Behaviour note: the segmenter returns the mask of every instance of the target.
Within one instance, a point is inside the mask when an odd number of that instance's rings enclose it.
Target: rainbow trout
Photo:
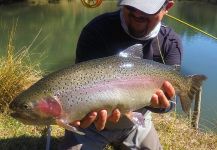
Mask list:
[[[165,80],[169,81],[174,87],[177,94],[180,98],[183,111],[188,113],[191,106],[192,99],[202,84],[202,81],[207,78],[203,75],[198,75],[186,76],[182,75],[171,66],[158,63],[151,60],[147,60],[143,59],[142,45],[137,44],[128,48],[116,55],[79,63],[50,74],[40,80],[34,84],[28,89],[15,98],[10,105],[10,109],[14,112],[10,115],[26,124],[43,125],[57,124],[71,131],[81,134],[76,128],[69,124],[75,120],[79,120],[92,111],[96,111],[100,109],[105,109],[110,112],[117,107],[123,114],[130,111],[135,111],[146,106],[150,105],[150,100],[155,91],[160,88]]]

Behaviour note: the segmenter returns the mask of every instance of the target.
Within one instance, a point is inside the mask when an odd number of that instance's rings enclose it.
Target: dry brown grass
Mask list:
[[[164,150],[217,150],[217,134],[209,132],[203,132],[197,131],[189,127],[188,120],[183,118],[177,117],[173,114],[166,114],[162,115],[154,114],[153,117],[153,121],[158,132],[160,139],[161,143],[163,146]],[[35,146],[38,150],[42,150],[45,148],[46,140],[45,138],[42,138],[45,133],[44,131],[44,127],[38,127],[25,125],[17,121],[6,115],[0,114],[0,140],[2,144],[0,144],[0,149],[6,149],[4,150],[16,148],[23,149],[30,148]],[[55,149],[60,139],[64,134],[64,129],[57,126],[52,126],[52,148]],[[112,146],[108,145],[104,150],[113,150]],[[19,145],[19,147],[16,146]]]
[[[14,36],[15,32],[16,26],[14,26],[11,31],[7,48],[7,56],[5,57],[1,57],[0,60],[0,112],[7,112],[8,105],[13,99],[19,93],[25,89],[29,86],[34,82],[35,82],[40,78],[42,77],[42,73],[38,66],[39,66],[39,63],[32,63],[30,60],[29,50],[31,46],[25,47],[18,51],[18,53],[14,54],[15,48],[13,45]]]
[[[153,117],[153,121],[160,137],[161,144],[163,145],[164,149],[165,150],[217,150],[217,134],[212,132],[206,132],[198,131],[190,127],[189,124],[190,124],[188,119],[181,116],[177,117],[174,113],[169,113],[164,115],[154,114]]]
[[[35,39],[36,39],[40,32],[28,47],[25,46],[16,53],[15,52],[15,47],[13,44],[14,36],[16,31],[16,25],[12,27],[12,28],[6,50],[7,54],[5,57],[0,57],[0,149],[4,150],[15,149],[33,149],[31,150],[45,149],[46,140],[44,137],[45,133],[45,127],[38,127],[25,125],[12,118],[8,115],[9,111],[8,106],[10,103],[16,96],[41,78],[42,78],[42,72],[39,66],[39,59],[37,62],[33,62],[30,60],[31,54],[30,56],[29,50]],[[50,142],[54,143],[53,147],[55,147],[56,140],[59,140],[55,137],[63,136],[64,130],[61,128],[53,126],[52,134],[53,140]]]

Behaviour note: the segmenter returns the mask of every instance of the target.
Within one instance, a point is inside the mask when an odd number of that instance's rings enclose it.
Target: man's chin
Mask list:
[[[137,38],[141,38],[147,35],[147,32],[143,31],[129,31],[129,32],[133,37]]]
[[[147,34],[143,33],[145,34],[137,33],[131,33],[132,36],[136,38],[141,38],[145,36]]]

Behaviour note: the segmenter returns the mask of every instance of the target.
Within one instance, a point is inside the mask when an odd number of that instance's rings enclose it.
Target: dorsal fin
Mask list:
[[[124,50],[119,53],[119,56],[122,57],[131,57],[143,59],[143,45],[141,44],[137,44],[133,45]]]

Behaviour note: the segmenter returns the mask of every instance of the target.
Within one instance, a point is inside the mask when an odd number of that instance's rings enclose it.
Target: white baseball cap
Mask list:
[[[121,6],[125,5],[134,7],[135,8],[145,13],[150,14],[154,14],[158,12],[162,7],[163,5],[166,1],[167,0],[121,0],[119,4]]]

